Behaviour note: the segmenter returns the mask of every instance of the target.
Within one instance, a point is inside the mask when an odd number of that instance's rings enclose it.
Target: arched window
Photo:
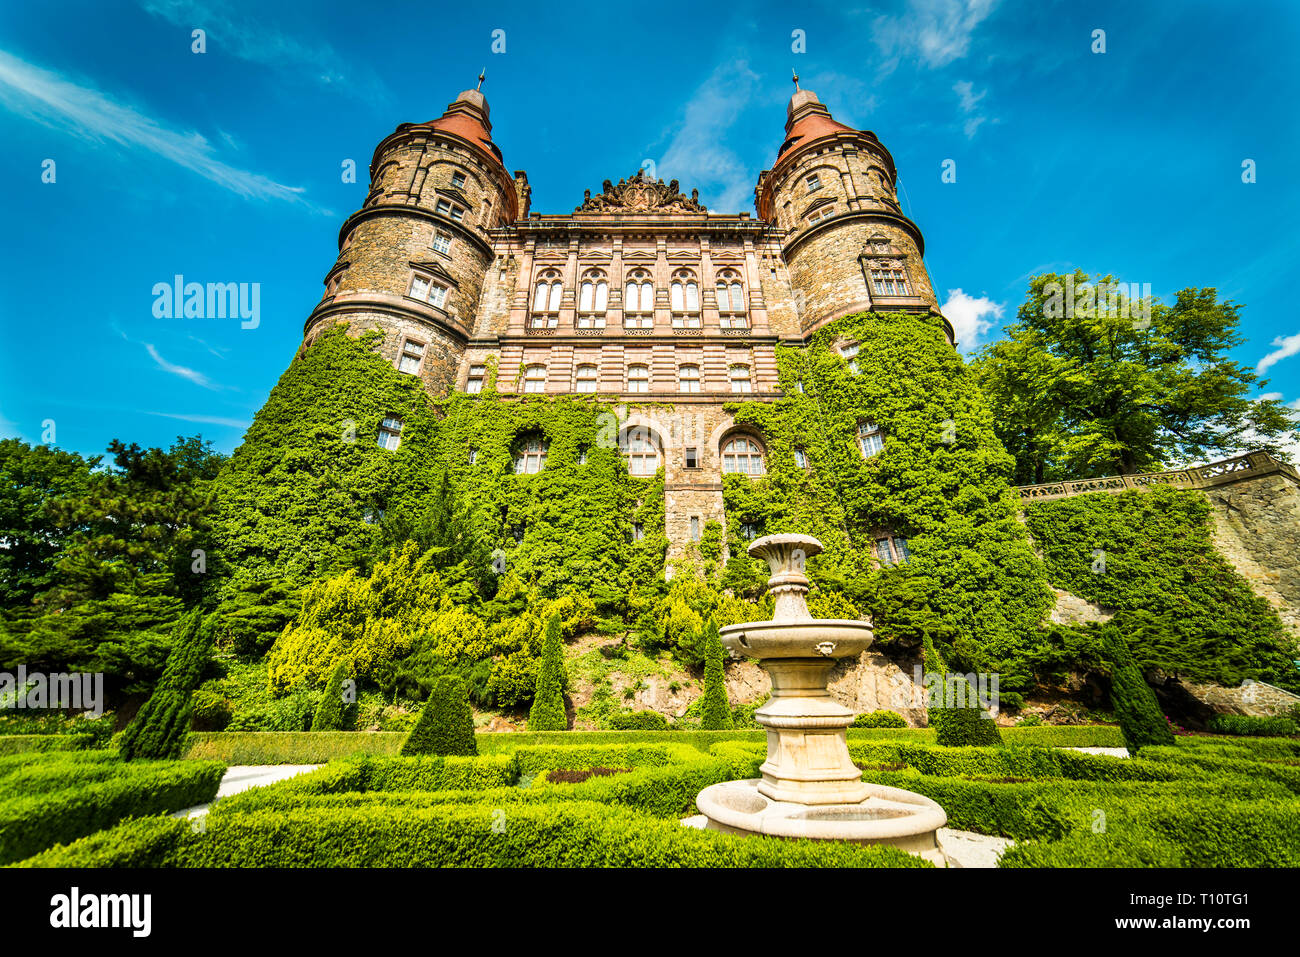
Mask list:
[[[627,374],[627,392],[632,393],[644,393],[649,392],[650,377],[649,366],[642,364],[633,364],[628,367]]]
[[[540,433],[528,433],[519,437],[516,447],[515,462],[515,474],[536,474],[545,468],[548,444]]]
[[[751,393],[752,389],[749,366],[742,364],[734,364],[729,367],[729,375],[732,393]]]
[[[539,364],[526,366],[523,379],[523,393],[541,393],[545,392],[547,376],[546,366]]]
[[[535,286],[532,314],[530,318],[530,328],[555,328],[558,323],[558,316],[563,290],[563,285],[559,270],[549,269],[540,274]]]
[[[653,328],[654,290],[650,275],[645,269],[637,269],[629,274],[625,287],[624,306],[625,326],[629,328]]]
[[[577,328],[603,329],[605,325],[605,315],[608,304],[608,284],[604,272],[593,268],[583,274],[579,292],[579,303],[577,321]]]
[[[624,456],[627,460],[629,475],[643,477],[654,475],[661,463],[661,454],[656,437],[650,429],[644,426],[637,426],[628,429],[622,433],[620,442]]]
[[[699,289],[694,273],[686,269],[682,269],[673,274],[670,290],[670,302],[672,314],[672,323],[674,328],[699,328],[701,324],[699,312]]]
[[[679,391],[683,393],[700,393],[700,366],[692,364],[686,364],[679,367]]]
[[[883,432],[877,424],[870,420],[862,420],[858,423],[857,444],[864,457],[869,458],[883,450]]]
[[[722,470],[724,474],[736,474],[759,475],[764,474],[764,449],[756,439],[742,434],[730,438],[722,445]]]
[[[593,364],[580,364],[575,371],[575,392],[582,393],[593,393],[597,391],[597,383],[598,379],[597,366]]]
[[[747,308],[743,285],[737,272],[726,268],[718,274],[716,288],[721,328],[744,328],[748,327],[747,316]]]

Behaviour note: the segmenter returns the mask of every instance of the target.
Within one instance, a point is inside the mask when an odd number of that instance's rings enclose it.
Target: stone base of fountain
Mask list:
[[[711,785],[697,795],[696,805],[707,820],[706,829],[740,835],[762,835],[785,838],[824,839],[893,846],[942,866],[947,863],[937,840],[937,831],[946,825],[946,814],[938,804],[922,795],[896,788],[864,783],[868,797],[857,803],[812,805],[771,799],[759,791],[763,779],[748,779]]]

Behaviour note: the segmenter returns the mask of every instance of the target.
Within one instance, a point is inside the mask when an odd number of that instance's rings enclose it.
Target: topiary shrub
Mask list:
[[[565,679],[559,615],[553,613],[547,622],[540,665],[533,702],[530,708],[527,725],[527,731],[567,731],[567,719],[563,696],[563,687]]]
[[[1125,640],[1117,628],[1109,624],[1103,630],[1103,645],[1111,664],[1111,697],[1113,709],[1122,731],[1126,746],[1131,754],[1135,754],[1145,745],[1173,745],[1174,735],[1153,691],[1135,662]]]
[[[627,711],[613,715],[609,720],[608,725],[611,730],[644,731],[668,730],[669,726],[666,718],[660,713],[649,710]]]
[[[401,748],[401,755],[477,755],[472,715],[464,682],[456,675],[445,675],[438,678],[415,726]]]
[[[348,675],[348,666],[346,662],[340,662],[334,669],[327,683],[324,695],[314,715],[310,731],[334,731],[345,730],[345,703],[343,697],[343,687]]]
[[[705,656],[704,683],[701,710],[701,730],[729,730],[735,727],[725,687],[723,656],[724,652],[715,620],[711,616],[705,624],[704,652]]]
[[[184,615],[176,626],[174,642],[161,676],[151,695],[122,736],[120,751],[123,760],[144,759],[179,759],[184,753],[190,728],[193,692],[199,685],[210,647],[210,631],[203,627],[202,611],[197,608]]]
[[[908,723],[902,716],[895,712],[881,709],[869,713],[857,714],[851,726],[857,728],[903,728],[908,727]]]

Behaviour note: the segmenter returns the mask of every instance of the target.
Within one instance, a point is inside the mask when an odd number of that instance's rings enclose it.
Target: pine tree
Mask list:
[[[929,725],[936,731],[936,743],[942,746],[961,746],[1002,745],[1002,740],[995,722],[983,707],[970,706],[977,698],[966,677],[948,674],[946,664],[927,635],[923,640],[925,674],[939,675],[943,682],[939,689],[940,700],[928,706]],[[954,697],[964,697],[953,707],[945,706],[944,700],[951,689]]]
[[[211,629],[205,626],[201,610],[197,608],[183,616],[176,628],[174,642],[163,672],[152,694],[123,735],[120,750],[123,760],[144,759],[178,759],[183,756],[189,732],[193,692],[200,682],[210,649]]]
[[[533,703],[530,709],[527,726],[528,731],[558,731],[568,730],[563,695],[565,679],[559,615],[555,612],[547,622],[540,666]]]
[[[416,724],[401,749],[401,755],[435,754],[440,755],[474,755],[478,753],[475,739],[472,714],[465,684],[459,676],[445,675],[438,678]]]
[[[1111,625],[1104,629],[1104,646],[1111,663],[1111,697],[1113,709],[1120,724],[1126,747],[1134,756],[1144,745],[1170,745],[1174,743],[1174,736],[1153,691],[1146,681],[1119,629]]]
[[[726,692],[724,676],[724,652],[716,623],[711,616],[705,624],[704,651],[704,689],[701,706],[701,728],[707,730],[725,730],[734,728],[734,724]]]
[[[332,672],[326,686],[324,695],[315,712],[310,731],[337,731],[345,729],[345,711],[343,697],[343,687],[348,675],[348,664],[341,661]]]

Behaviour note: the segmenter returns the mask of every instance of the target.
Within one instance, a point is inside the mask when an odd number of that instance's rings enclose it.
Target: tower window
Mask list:
[[[741,364],[730,365],[729,373],[731,392],[736,393],[751,393],[752,389],[749,366]]]
[[[857,444],[864,457],[869,458],[883,450],[883,433],[879,426],[871,420],[864,420],[859,422],[858,427]]]
[[[699,516],[691,516],[689,521],[690,539],[693,543],[700,541],[700,526],[701,524]]]
[[[427,302],[439,309],[445,308],[448,292],[448,288],[434,281],[430,278],[419,274],[413,274],[408,293],[410,297]]]
[[[876,294],[886,296],[906,296],[910,294],[905,272],[901,269],[872,267],[871,273],[874,290]]]
[[[404,423],[400,417],[388,416],[382,420],[378,434],[378,446],[389,451],[394,451],[399,447]]]
[[[635,364],[628,367],[627,376],[627,392],[632,393],[649,393],[650,378],[649,367],[643,364]]]
[[[597,391],[597,366],[593,364],[580,364],[575,371],[575,392],[582,393],[593,393]]]
[[[523,382],[523,392],[528,393],[545,393],[547,375],[546,366],[539,364],[533,364],[526,367]]]
[[[439,199],[436,205],[436,212],[441,215],[450,217],[453,221],[462,222],[465,214],[465,209],[445,199]]]
[[[652,432],[646,427],[634,427],[624,432],[621,438],[621,443],[628,465],[629,475],[640,477],[652,476],[659,469],[661,457],[658,445]]]
[[[834,212],[834,208],[833,204],[827,204],[809,213],[806,218],[810,224],[815,223],[830,217]]]
[[[724,474],[735,474],[764,475],[764,449],[757,440],[747,436],[738,435],[727,441],[722,448],[722,470]]]
[[[444,254],[449,254],[451,250],[451,238],[446,234],[438,232],[434,234],[432,242],[432,249],[436,252]]]
[[[536,474],[545,468],[547,453],[547,443],[539,433],[529,433],[519,438],[515,459],[515,474]]]
[[[481,393],[483,387],[486,374],[486,365],[478,364],[470,366],[466,387],[466,391],[471,394],[476,394]]]
[[[698,365],[688,364],[679,367],[679,392],[684,393],[700,393],[700,369]]]
[[[451,180],[451,185],[456,188],[459,189],[464,187],[466,183],[466,177],[465,173],[457,169],[453,174]]]
[[[404,342],[399,362],[399,371],[411,374],[419,374],[425,350],[425,345],[408,339]]]

